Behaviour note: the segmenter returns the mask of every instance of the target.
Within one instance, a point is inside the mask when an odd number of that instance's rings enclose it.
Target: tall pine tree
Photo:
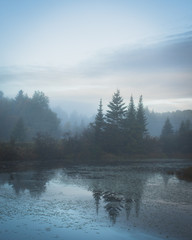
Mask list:
[[[161,134],[161,138],[165,138],[170,137],[173,135],[173,127],[169,119],[170,118],[167,118],[163,126]]]
[[[139,99],[139,103],[138,104],[136,116],[137,126],[137,142],[138,146],[137,148],[139,153],[144,153],[145,148],[144,143],[144,137],[146,137],[147,133],[147,127],[146,129],[147,124],[147,120],[146,118],[144,109],[143,105],[143,101],[142,94]]]
[[[118,127],[116,128],[120,128],[122,127],[122,123],[126,112],[126,107],[123,99],[120,95],[120,91],[118,89],[113,95],[112,100],[108,105],[109,110],[108,108],[106,115],[106,121],[108,125],[112,125]]]
[[[95,137],[96,143],[99,143],[97,144],[101,143],[101,142],[103,138],[103,134],[105,127],[105,120],[103,112],[102,101],[102,99],[100,99],[99,106],[97,114],[95,118],[94,127],[95,133]]]
[[[137,151],[137,129],[136,112],[135,106],[134,102],[133,97],[132,95],[130,98],[130,103],[129,103],[127,112],[125,122],[125,137],[126,151],[128,151],[128,153],[132,153],[131,154]]]
[[[121,153],[123,148],[122,134],[123,130],[123,123],[126,111],[126,107],[123,99],[120,95],[120,91],[118,89],[113,95],[112,100],[108,105],[109,110],[108,108],[106,115],[106,134],[105,147],[106,151],[108,151],[114,153]]]
[[[138,127],[137,132],[138,130],[138,135],[142,140],[143,138],[147,133],[147,127],[146,129],[147,124],[147,120],[146,118],[144,109],[143,105],[143,101],[142,94],[140,97],[138,106],[137,111],[136,118]]]
[[[169,154],[173,152],[174,148],[174,134],[173,127],[169,119],[170,118],[167,118],[162,129],[161,135],[160,138],[162,146],[162,149],[164,153]]]

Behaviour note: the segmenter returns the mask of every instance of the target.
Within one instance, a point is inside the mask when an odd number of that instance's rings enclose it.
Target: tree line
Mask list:
[[[102,100],[100,100],[98,111],[94,122],[91,126],[94,132],[94,142],[96,146],[104,151],[109,152],[116,154],[129,153],[139,153],[144,151],[144,140],[147,135],[147,122],[143,105],[143,101],[142,96],[140,96],[139,103],[136,109],[132,95],[130,98],[130,102],[128,106],[126,106],[123,99],[120,94],[118,89],[113,95],[111,102],[108,105],[108,109],[105,115],[103,113],[102,104]]]
[[[140,96],[137,107],[134,102],[133,96],[131,96],[128,106],[124,102],[119,90],[114,93],[105,113],[104,114],[102,100],[100,100],[96,115],[93,122],[79,134],[72,134],[66,131],[62,132],[60,126],[60,121],[55,113],[49,108],[49,99],[45,96],[43,92],[36,91],[31,98],[21,90],[14,99],[9,99],[5,97],[1,91],[0,96],[0,161],[26,159],[43,161],[47,159],[60,159],[71,162],[87,162],[105,160],[114,161],[118,158],[147,157],[192,157],[192,130],[190,120],[183,121],[177,131],[174,130],[169,118],[165,121],[160,137],[151,137],[147,129],[147,120],[143,103],[143,97]]]
[[[44,93],[39,91],[35,91],[32,97],[30,97],[21,90],[20,90],[14,99],[10,99],[4,96],[3,92],[0,92],[0,141],[8,141],[10,140],[18,142],[27,142],[32,141],[38,132],[44,133],[48,133],[51,137],[58,137],[60,133],[59,124],[59,120],[56,114],[50,109],[49,104],[49,99]]]

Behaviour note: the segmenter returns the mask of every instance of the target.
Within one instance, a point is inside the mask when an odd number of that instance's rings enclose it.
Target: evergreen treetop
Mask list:
[[[161,138],[168,137],[172,136],[174,132],[173,129],[173,127],[169,119],[170,118],[167,118],[162,129],[161,136]]]
[[[135,126],[136,120],[136,111],[134,103],[133,96],[132,97],[131,95],[130,100],[128,107],[126,119],[128,129],[129,128],[133,128],[131,127]]]
[[[107,124],[112,125],[119,127],[120,127],[121,124],[126,112],[126,107],[123,99],[120,95],[120,91],[118,90],[113,94],[112,99],[112,100],[108,105],[109,110],[108,108],[106,115],[106,120]]]
[[[145,115],[145,111],[143,105],[143,99],[142,94],[139,99],[139,102],[137,110],[136,116],[138,127],[139,134],[143,137],[147,132],[146,125],[147,127],[147,120]]]
[[[102,131],[104,130],[105,120],[103,112],[102,103],[102,99],[100,99],[99,106],[97,114],[95,118],[95,129],[98,130]]]

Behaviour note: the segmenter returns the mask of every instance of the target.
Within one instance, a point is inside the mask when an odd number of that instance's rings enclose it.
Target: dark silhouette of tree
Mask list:
[[[126,107],[122,97],[120,96],[120,92],[118,89],[113,95],[112,100],[108,105],[109,110],[108,108],[106,115],[106,132],[105,149],[110,152],[115,153],[123,152],[122,151],[123,148],[122,139],[123,123],[126,111]]]
[[[169,137],[173,135],[174,131],[173,133],[173,127],[169,119],[170,118],[167,118],[163,127],[162,130],[161,134],[161,138]]]
[[[27,98],[28,100],[28,96],[26,94],[25,96],[23,90],[20,90],[16,96],[15,98],[15,102],[18,103],[22,104]]]
[[[182,153],[187,154],[192,153],[192,133],[191,122],[188,120],[181,122],[180,127],[177,133],[177,150],[178,150]]]
[[[108,105],[109,110],[108,108],[106,115],[106,121],[108,125],[113,126],[120,128],[122,128],[122,124],[126,111],[126,107],[123,99],[120,95],[120,91],[118,89],[113,95],[112,100]]]
[[[49,98],[46,96],[45,95],[43,92],[39,91],[35,91],[32,98],[32,103],[37,106],[40,106],[42,109],[50,107],[49,106]]]
[[[147,127],[146,129],[147,124],[147,120],[145,115],[145,111],[143,105],[143,101],[142,94],[140,97],[138,106],[136,115],[137,127],[137,140],[138,144],[137,151],[142,153],[142,151],[143,153],[145,148],[144,143],[144,137],[146,137],[147,133]]]
[[[3,92],[1,92],[0,103],[0,140],[8,141],[10,139],[10,135],[13,128],[15,124],[15,119],[13,111],[13,101],[5,97],[4,96]]]
[[[105,129],[105,120],[103,112],[102,104],[102,100],[100,100],[99,106],[97,114],[95,118],[94,127],[95,131],[95,135],[96,143],[100,144],[103,138],[103,134]]]
[[[127,151],[132,154],[136,152],[137,150],[137,127],[136,115],[136,111],[133,98],[131,95],[130,100],[130,102],[128,108],[126,116],[125,123],[126,148]]]
[[[137,121],[138,125],[138,133],[140,138],[143,138],[147,133],[147,127],[146,129],[147,124],[147,120],[145,114],[145,112],[143,104],[143,99],[142,94],[140,97],[138,106],[136,116]]]
[[[167,120],[166,120],[162,129],[162,130],[160,138],[162,144],[162,148],[164,152],[168,154],[173,152],[174,148],[174,133],[172,125],[168,117]]]

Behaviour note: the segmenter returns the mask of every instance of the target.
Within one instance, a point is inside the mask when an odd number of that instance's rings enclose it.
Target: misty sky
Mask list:
[[[142,94],[144,99],[144,104],[157,112],[188,109],[192,109],[192,0],[87,0],[0,0],[0,90],[4,92],[5,96],[14,97],[17,93],[21,89],[30,96],[36,90],[42,91],[49,97],[52,106],[59,105],[67,111],[76,110],[83,113],[95,113],[101,97],[105,106],[110,100],[117,87],[128,104],[131,93],[135,100]]]

